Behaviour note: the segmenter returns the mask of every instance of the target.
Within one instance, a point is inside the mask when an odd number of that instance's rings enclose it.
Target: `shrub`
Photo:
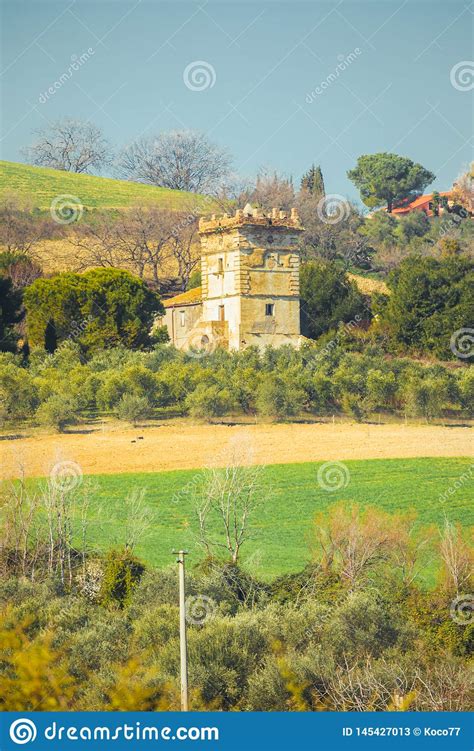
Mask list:
[[[145,565],[127,549],[111,549],[106,556],[104,563],[104,571],[99,599],[100,603],[106,607],[112,608],[116,607],[121,608],[127,607],[131,601],[132,595],[140,580],[145,570]]]
[[[152,407],[147,397],[130,394],[124,394],[118,404],[116,412],[117,416],[120,420],[124,420],[130,422],[135,426],[141,420],[148,418],[152,415]]]
[[[293,379],[290,372],[282,376],[267,375],[263,378],[258,388],[257,397],[257,409],[260,414],[280,418],[290,417],[298,414],[302,411],[306,398],[306,393],[297,380]]]
[[[60,432],[63,432],[67,426],[77,423],[78,419],[78,405],[74,398],[69,396],[56,394],[52,396],[40,405],[36,413],[36,417],[39,423],[46,426],[54,428]]]
[[[225,415],[231,412],[235,406],[234,398],[232,396],[230,390],[223,388],[216,384],[208,385],[201,383],[197,387],[186,399],[186,406],[191,416],[195,417],[208,419]]]

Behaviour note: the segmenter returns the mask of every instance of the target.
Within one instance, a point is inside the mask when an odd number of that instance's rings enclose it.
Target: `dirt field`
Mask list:
[[[215,425],[170,424],[141,428],[124,428],[120,423],[112,423],[101,428],[95,426],[81,432],[66,434],[36,434],[26,437],[0,436],[0,479],[18,477],[22,466],[26,476],[46,476],[57,462],[72,461],[77,463],[84,474],[109,474],[137,472],[151,472],[225,465],[231,456],[237,456],[242,463],[270,464],[333,460],[424,457],[472,457],[474,447],[472,429],[465,427],[357,424],[278,424],[229,426]]]

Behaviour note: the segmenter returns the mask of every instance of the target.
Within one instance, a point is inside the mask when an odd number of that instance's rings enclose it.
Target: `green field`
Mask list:
[[[317,483],[318,463],[274,465],[265,468],[263,474],[267,500],[252,520],[253,538],[243,550],[245,559],[252,555],[251,570],[255,575],[266,578],[301,569],[310,558],[309,543],[314,515],[339,500],[377,506],[391,513],[415,510],[420,524],[426,525],[443,521],[445,512],[449,519],[467,525],[474,523],[474,479],[468,472],[473,463],[467,458],[345,461],[350,474],[350,482],[346,488],[337,492],[323,491]],[[193,511],[192,487],[200,473],[191,470],[160,473],[92,476],[86,479],[92,486],[91,533],[95,544],[104,548],[112,543],[121,544],[126,516],[124,501],[128,494],[143,490],[147,506],[151,509],[153,521],[147,537],[141,541],[137,553],[147,561],[159,567],[167,566],[173,561],[171,549],[184,547],[190,551],[189,564],[193,565],[201,555],[194,536],[196,526]],[[469,477],[443,506],[439,499],[464,473]],[[432,581],[433,571],[429,558],[424,559],[427,578]]]
[[[85,209],[110,209],[127,207],[139,202],[154,204],[177,209],[196,206],[196,200],[205,204],[205,197],[194,194],[120,180],[62,171],[12,162],[0,161],[0,195],[12,193],[27,201],[31,202],[34,208],[49,210],[52,199],[60,195],[71,195],[78,198]]]

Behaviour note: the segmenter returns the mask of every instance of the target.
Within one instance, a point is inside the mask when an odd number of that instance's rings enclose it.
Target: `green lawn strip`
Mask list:
[[[446,513],[450,520],[465,525],[474,524],[474,476],[469,476],[444,504],[439,498],[468,472],[474,461],[468,458],[418,458],[353,461],[344,462],[350,473],[350,481],[346,487],[333,492],[323,490],[317,483],[317,471],[322,463],[304,463],[266,466],[263,473],[266,500],[251,519],[252,538],[243,548],[243,561],[251,559],[251,572],[265,579],[300,570],[310,558],[310,542],[315,514],[340,501],[376,506],[390,513],[416,512],[418,525],[428,525],[442,522]],[[143,492],[145,503],[151,511],[152,521],[148,534],[138,545],[137,554],[156,567],[168,566],[173,560],[171,550],[185,546],[190,552],[189,562],[191,566],[203,556],[196,539],[196,522],[192,489],[201,472],[196,470],[170,472],[90,476],[84,479],[91,487],[90,537],[95,546],[102,549],[123,543],[128,511],[123,501],[133,493]],[[432,554],[427,553],[423,562],[427,578],[433,580]]]

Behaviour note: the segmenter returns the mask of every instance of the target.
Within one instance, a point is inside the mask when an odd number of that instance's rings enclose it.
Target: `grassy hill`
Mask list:
[[[124,208],[139,202],[150,203],[178,209],[196,205],[196,201],[204,202],[205,198],[195,194],[140,184],[127,181],[68,172],[13,162],[0,161],[0,195],[12,193],[33,204],[36,209],[49,210],[52,200],[59,195],[74,195],[86,209],[111,209]]]

